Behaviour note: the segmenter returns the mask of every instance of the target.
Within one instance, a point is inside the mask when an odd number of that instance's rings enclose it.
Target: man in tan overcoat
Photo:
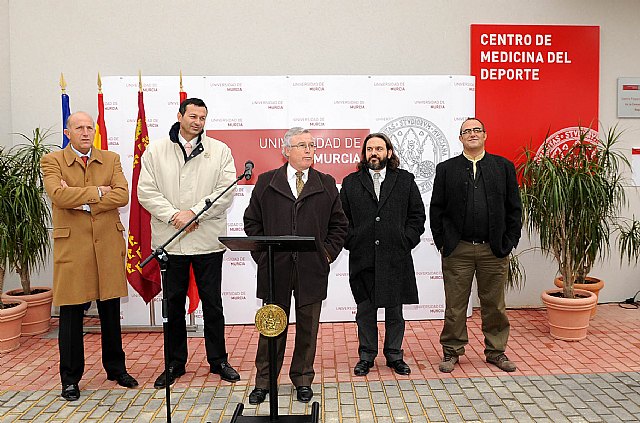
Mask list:
[[[119,156],[115,153],[92,148],[95,131],[93,119],[86,112],[76,112],[68,118],[65,132],[70,141],[66,148],[46,155],[41,162],[45,188],[52,202],[53,216],[54,262],[53,300],[55,305],[60,307],[59,345],[60,357],[60,372],[63,398],[70,401],[78,400],[80,394],[78,384],[84,371],[83,326],[83,304],[96,299],[101,325],[102,347],[102,361],[109,380],[115,380],[119,385],[131,388],[138,385],[137,381],[127,373],[121,337],[120,316],[120,298],[127,295],[125,268],[125,241],[123,237],[124,228],[120,220],[118,208],[128,203],[128,185],[122,171]]]

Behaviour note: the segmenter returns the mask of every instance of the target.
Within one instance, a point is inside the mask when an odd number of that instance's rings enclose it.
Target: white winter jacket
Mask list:
[[[190,157],[186,158],[184,149],[177,138],[177,128],[175,124],[170,132],[170,137],[150,142],[141,158],[141,170],[137,190],[138,201],[151,215],[152,247],[156,248],[172,236],[176,230],[169,221],[176,212],[189,209],[197,214],[205,205],[205,199],[213,200],[235,180],[235,167],[230,148],[221,141],[201,135]],[[225,250],[224,245],[219,242],[218,237],[227,235],[227,224],[226,213],[232,202],[234,189],[230,189],[227,193],[215,202],[209,210],[199,217],[199,228],[190,233],[184,233],[167,246],[166,250],[169,254],[182,255],[206,254]]]

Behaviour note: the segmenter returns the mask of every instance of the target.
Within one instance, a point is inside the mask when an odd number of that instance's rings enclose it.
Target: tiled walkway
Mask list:
[[[397,376],[387,367],[381,354],[367,378],[353,376],[352,368],[357,361],[357,339],[355,323],[329,323],[321,325],[316,361],[315,400],[320,401],[320,417],[323,422],[373,422],[554,421],[584,421],[591,422],[640,421],[640,309],[621,309],[617,304],[599,305],[598,314],[592,319],[588,338],[580,342],[555,341],[549,337],[544,309],[509,309],[512,330],[507,355],[518,364],[518,371],[507,374],[484,362],[479,313],[476,309],[469,321],[470,343],[466,354],[450,375],[439,373],[440,349],[438,338],[443,321],[408,321],[405,337],[405,359],[412,369],[410,376]],[[164,391],[153,390],[153,382],[162,369],[162,335],[158,333],[128,333],[123,335],[129,371],[141,384],[139,389],[127,390],[107,381],[101,366],[99,349],[100,335],[85,335],[86,370],[80,385],[81,399],[71,404],[59,398],[58,356],[55,323],[52,332],[45,336],[25,338],[19,350],[0,357],[0,421],[70,422],[165,421]],[[240,372],[242,380],[233,385],[208,372],[202,337],[189,338],[190,359],[185,373],[172,388],[173,422],[229,422],[237,403],[245,403],[244,415],[269,414],[269,401],[257,407],[248,405],[248,395],[253,386],[257,334],[253,326],[228,326],[226,331],[230,363]],[[280,414],[309,414],[311,407],[295,401],[295,393],[287,375],[293,345],[289,345],[280,382],[279,399]],[[293,340],[293,327],[288,340]]]

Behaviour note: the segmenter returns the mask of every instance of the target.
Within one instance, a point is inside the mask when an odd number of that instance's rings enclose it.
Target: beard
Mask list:
[[[380,170],[386,167],[386,166],[388,159],[387,157],[379,157],[375,156],[378,160],[376,163],[372,163],[371,160],[374,156],[372,156],[367,161],[367,167],[372,170],[377,171],[375,170]]]

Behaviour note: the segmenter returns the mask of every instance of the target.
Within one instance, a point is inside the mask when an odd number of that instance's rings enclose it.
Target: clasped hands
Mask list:
[[[174,226],[174,228],[178,230],[184,227],[195,215],[191,210],[183,210],[174,214],[169,222]],[[185,229],[185,232],[190,233],[197,229],[199,226],[197,221],[195,221]]]

